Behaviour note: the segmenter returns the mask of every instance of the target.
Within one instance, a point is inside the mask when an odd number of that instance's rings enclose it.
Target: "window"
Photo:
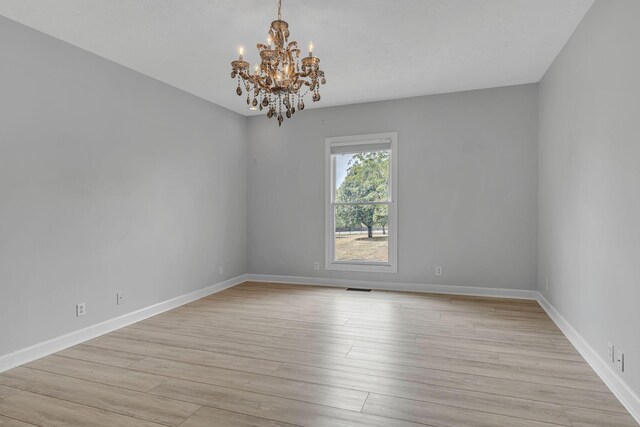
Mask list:
[[[397,273],[397,182],[396,178],[397,160],[397,132],[380,134],[326,138],[326,258],[325,267],[329,270],[336,270],[382,272]]]

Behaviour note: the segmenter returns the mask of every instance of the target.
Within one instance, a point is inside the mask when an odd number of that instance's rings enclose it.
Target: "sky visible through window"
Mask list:
[[[336,189],[340,186],[344,180],[346,176],[349,165],[349,161],[353,158],[353,154],[346,154],[342,155],[336,155]]]

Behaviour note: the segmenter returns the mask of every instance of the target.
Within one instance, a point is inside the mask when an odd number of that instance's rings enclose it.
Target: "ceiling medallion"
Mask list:
[[[267,44],[258,43],[257,47],[260,57],[260,65],[256,65],[252,75],[250,68],[250,64],[243,59],[244,49],[239,47],[239,59],[231,62],[232,68],[231,77],[239,80],[236,92],[241,97],[243,93],[242,86],[246,89],[247,95],[246,101],[251,110],[260,110],[267,109],[267,118],[276,118],[280,127],[284,119],[283,112],[289,119],[298,110],[305,109],[304,96],[311,91],[314,103],[320,100],[319,86],[326,83],[324,72],[319,69],[319,58],[313,56],[313,44],[309,43],[309,55],[300,59],[300,50],[296,41],[288,42],[289,34],[288,23],[282,20],[281,9],[282,0],[278,0],[278,19],[272,22],[267,39]]]

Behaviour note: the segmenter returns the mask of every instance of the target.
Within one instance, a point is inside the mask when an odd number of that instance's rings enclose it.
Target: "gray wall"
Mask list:
[[[249,273],[388,281],[424,284],[436,284],[525,289],[535,289],[537,281],[537,132],[538,121],[537,84],[304,111],[278,128],[277,123],[260,116],[249,119],[248,209]],[[398,274],[370,274],[321,271],[313,271],[313,261],[320,261],[324,266],[324,137],[374,133],[398,130],[399,187],[398,208]],[[435,266],[444,266],[444,277],[435,277]]]
[[[606,360],[609,340],[626,353],[626,372],[621,376],[640,394],[640,309],[640,79],[640,51],[637,46],[640,36],[640,3],[636,0],[597,1],[540,84],[540,187],[539,289],[599,354]]]
[[[0,355],[246,273],[246,118],[42,34],[0,17]],[[75,318],[75,303],[87,302],[87,316]],[[126,292],[126,305],[116,306],[116,291]],[[225,275],[218,275],[217,266],[225,266]]]

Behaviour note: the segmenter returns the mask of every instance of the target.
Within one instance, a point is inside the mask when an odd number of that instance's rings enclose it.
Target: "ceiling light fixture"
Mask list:
[[[301,110],[305,109],[304,96],[309,92],[313,92],[312,99],[315,103],[321,99],[319,91],[320,84],[326,84],[324,72],[319,67],[319,58],[313,56],[313,44],[309,43],[309,55],[300,59],[300,50],[296,41],[288,42],[289,34],[288,23],[281,19],[282,0],[278,0],[278,19],[272,22],[267,39],[267,44],[258,43],[257,47],[260,57],[260,65],[256,65],[253,75],[250,70],[250,64],[244,60],[244,49],[239,47],[239,59],[231,62],[232,68],[231,77],[239,80],[236,92],[238,96],[242,96],[244,87],[247,93],[246,103],[250,106],[262,110],[267,109],[267,118],[276,118],[280,127],[284,119],[283,112],[288,119],[295,113],[296,109]]]

